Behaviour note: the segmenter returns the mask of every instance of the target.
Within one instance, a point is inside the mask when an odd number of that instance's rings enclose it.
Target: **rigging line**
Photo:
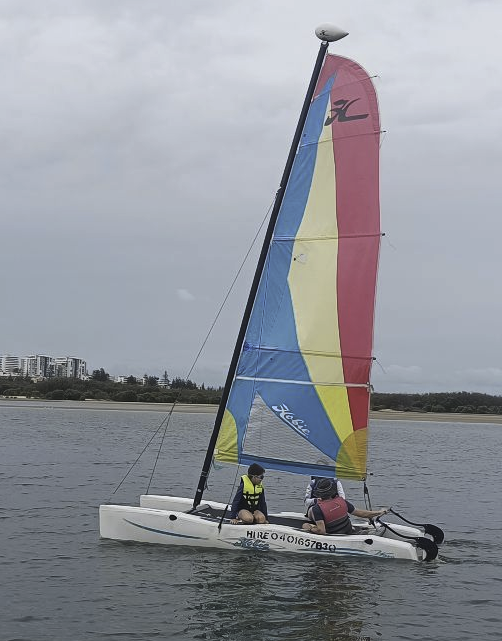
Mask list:
[[[176,406],[179,402],[183,392],[183,388],[179,388],[178,393],[172,404],[170,411],[161,422],[154,435],[155,436],[160,430],[163,424],[165,423],[165,425],[162,437],[153,467],[145,493],[149,495],[149,491],[157,465],[171,418]],[[153,439],[152,437],[131,467],[126,476],[127,476],[149,446]],[[186,378],[188,381],[188,374]],[[125,476],[123,480],[125,480]]]
[[[222,525],[232,501],[232,497],[234,496],[235,488],[238,476],[239,476],[239,470],[241,466],[239,463],[236,467],[236,471],[234,476],[234,480],[231,488],[230,489],[229,498],[231,499],[227,503],[218,524],[218,530],[220,531]],[[214,461],[213,464],[214,467]],[[207,484],[207,479],[206,482]]]
[[[150,478],[145,493],[148,494],[149,490],[157,465],[162,447],[174,410],[180,399],[183,392],[183,388],[180,388],[168,414],[164,417],[152,436],[138,456],[132,464],[127,472],[115,489],[111,494],[112,496],[116,493],[152,442],[164,424],[164,430]]]
[[[114,495],[118,490],[124,482],[132,470],[151,443],[160,430],[164,422],[168,421],[168,417],[165,417],[157,428],[152,436],[138,456],[129,469],[125,475],[115,489],[110,495]],[[174,403],[171,412],[171,414],[174,408]]]
[[[169,413],[164,421],[165,425],[161,441],[158,448],[156,457],[149,480],[147,486],[146,490],[146,494],[149,494],[149,492],[152,481],[159,459],[160,455],[163,445],[168,427],[177,402],[181,395],[182,389],[181,387],[179,392],[178,397],[172,405],[171,409]],[[162,425],[161,423],[159,430]]]
[[[387,243],[387,245],[391,247],[395,252],[397,249],[390,241],[386,234],[385,233],[381,235],[383,236],[381,237],[385,236]]]
[[[189,377],[195,367],[202,352],[227,301],[244,266],[266,221],[269,215],[275,201],[275,197],[267,211],[265,216],[260,225],[234,278],[223,300],[217,313],[201,346],[189,371],[187,375],[187,379]]]
[[[230,295],[256,241],[269,215],[274,203],[275,198],[269,206],[265,216],[262,221],[253,239],[235,276],[205,337],[193,362],[184,380],[188,380],[196,365],[201,354]],[[168,427],[175,407],[182,395],[182,388],[181,387],[178,395],[174,402],[168,415],[161,424],[156,432],[158,432],[166,420],[164,431],[157,453],[156,458],[148,484],[146,492],[148,494],[163,445]],[[143,450],[137,460],[141,457],[145,450]],[[132,467],[138,462],[135,461]],[[146,447],[150,444],[150,440]]]
[[[387,373],[383,366],[377,358],[374,358],[374,360],[376,363],[380,368],[383,374],[384,372],[385,376]]]
[[[369,491],[369,489],[366,482],[366,477],[364,480],[363,491],[365,506],[367,510],[371,510],[372,508],[371,499]]]

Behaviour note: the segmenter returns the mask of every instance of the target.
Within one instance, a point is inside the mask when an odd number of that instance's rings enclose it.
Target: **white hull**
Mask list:
[[[204,515],[204,507],[199,513],[191,514],[187,513],[193,503],[189,498],[143,495],[140,507],[111,505],[100,505],[100,537],[108,539],[168,545],[184,545],[217,549],[256,550],[262,552],[289,552],[305,554],[341,555],[412,560],[417,561],[422,560],[422,551],[406,541],[392,539],[370,527],[367,532],[353,535],[316,535],[303,531],[299,525],[304,516],[294,513],[269,514],[270,521],[279,520],[282,524],[274,523],[259,525],[232,525],[226,518],[219,529],[220,519]],[[392,525],[400,533],[412,536],[422,536],[418,529]],[[208,501],[203,504],[213,510],[225,509],[225,504]],[[289,521],[296,526],[284,525]]]

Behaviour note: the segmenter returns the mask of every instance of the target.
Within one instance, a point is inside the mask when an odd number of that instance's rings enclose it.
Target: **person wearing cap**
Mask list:
[[[368,519],[380,516],[387,513],[388,509],[374,510],[367,510],[357,508],[351,503],[337,494],[336,484],[333,479],[320,479],[317,484],[315,492],[317,501],[308,511],[308,516],[312,522],[301,525],[303,529],[316,534],[352,534],[354,531],[349,516],[351,514],[359,517]]]
[[[317,503],[316,492],[316,488],[319,482],[323,479],[330,478],[336,485],[337,493],[341,498],[345,498],[345,493],[341,482],[337,478],[331,477],[320,477],[312,476],[310,481],[306,489],[304,500],[306,512],[315,504]]]
[[[240,483],[232,503],[229,516],[231,523],[235,524],[240,523],[248,524],[259,523],[268,523],[267,519],[268,513],[265,498],[265,493],[262,481],[266,470],[258,464],[253,462],[249,467],[246,475],[242,475]]]

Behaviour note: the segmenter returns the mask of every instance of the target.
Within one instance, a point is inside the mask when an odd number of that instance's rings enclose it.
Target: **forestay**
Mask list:
[[[358,64],[339,56],[327,55],[316,88],[268,252],[225,411],[216,447],[215,458],[220,461],[247,464],[259,461],[264,467],[304,474],[335,474],[341,478],[364,479],[366,474],[367,440],[376,276],[380,239],[378,169],[380,127],[376,94],[369,76]]]

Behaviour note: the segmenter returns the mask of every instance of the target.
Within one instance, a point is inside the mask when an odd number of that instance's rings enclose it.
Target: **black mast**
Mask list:
[[[310,82],[291,146],[279,188],[276,197],[259,259],[233,354],[214,426],[203,465],[193,504],[194,509],[200,504],[211,464],[218,436],[233,380],[256,295],[280,208],[282,203],[309,109],[323,62],[330,42],[325,41],[321,43]]]

